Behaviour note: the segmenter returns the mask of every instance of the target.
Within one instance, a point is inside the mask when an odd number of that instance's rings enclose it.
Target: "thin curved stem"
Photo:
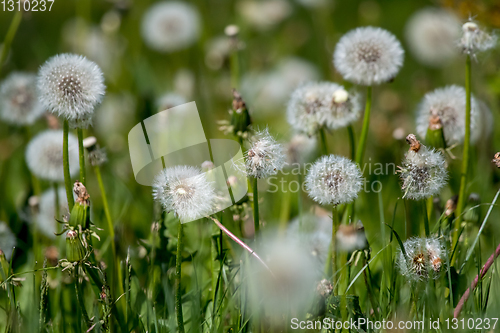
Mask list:
[[[372,100],[372,86],[367,86],[367,92],[365,110],[362,130],[356,151],[356,157],[355,162],[361,166],[363,159],[366,147],[366,143],[368,134],[370,119],[371,108]]]
[[[80,181],[85,187],[86,183],[86,178],[85,161],[85,157],[83,143],[83,131],[81,128],[77,128],[78,141],[79,153],[80,176]]]
[[[175,295],[175,305],[177,317],[178,327],[178,332],[183,333],[185,332],[184,328],[184,324],[182,306],[181,283],[181,276],[182,254],[181,256],[182,250],[182,240],[183,224],[179,222],[178,233],[178,237],[176,259],[176,269],[175,286],[176,290]]]
[[[64,119],[63,128],[63,160],[64,178],[67,200],[70,213],[74,205],[73,193],[72,184],[69,166],[69,150],[68,146],[69,126],[68,121]]]
[[[10,47],[17,31],[20,24],[22,20],[22,11],[17,11],[14,15],[6,35],[1,49],[0,50],[0,71],[1,69],[4,61],[10,49]]]
[[[347,127],[349,139],[351,151],[351,159],[355,159],[356,155],[355,138],[353,125],[352,127],[352,124]]]

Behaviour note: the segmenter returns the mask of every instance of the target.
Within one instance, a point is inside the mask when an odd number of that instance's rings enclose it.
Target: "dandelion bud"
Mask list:
[[[232,106],[231,119],[230,124],[233,135],[241,137],[245,137],[251,125],[251,119],[246,104],[243,99],[239,92],[235,89],[233,89],[233,99]]]
[[[498,168],[500,168],[500,152],[496,152],[498,153],[495,153],[494,158],[492,161],[497,167]]]
[[[400,270],[401,274],[409,280],[414,282],[427,280],[428,278],[437,279],[443,270],[443,266],[446,261],[446,250],[441,240],[436,238],[411,238],[403,243],[405,254],[400,250],[398,255],[397,264]]]
[[[314,163],[308,173],[305,180],[305,186],[311,198],[318,203],[324,205],[330,204],[335,205],[352,202],[357,197],[358,193],[362,188],[363,180],[361,172],[358,166],[350,160],[344,157],[333,155],[324,156]]]
[[[458,195],[454,195],[452,198],[448,199],[445,205],[445,216],[449,217],[450,216],[454,213],[457,207],[458,199]]]
[[[437,113],[433,113],[429,119],[429,127],[428,127],[425,139],[427,144],[431,147],[433,147],[437,149],[446,147],[442,123],[440,118]]]
[[[81,260],[85,257],[85,250],[79,236],[78,232],[75,230],[69,230],[66,235],[66,257],[69,262],[77,262]]]
[[[455,85],[437,89],[425,95],[417,110],[416,129],[419,136],[427,140],[426,135],[431,124],[436,122],[437,117],[439,118],[447,146],[462,143],[465,135],[465,89]],[[476,142],[481,134],[481,112],[478,103],[474,97],[471,98],[471,143]]]
[[[81,226],[86,229],[90,224],[90,197],[85,187],[82,183],[77,181],[75,182],[73,190],[76,196],[76,200],[72,210],[70,216],[69,224],[73,227]]]
[[[367,27],[362,27],[350,31],[342,37],[336,46],[333,57],[333,61],[336,69],[346,80],[362,85],[374,85],[389,81],[395,77],[399,71],[403,63],[404,52],[400,43],[393,34],[381,28]]]
[[[257,178],[265,178],[278,173],[283,167],[285,163],[285,152],[283,146],[280,144],[269,134],[268,129],[256,133],[251,139],[252,146],[245,154],[245,166],[248,175]]]
[[[360,250],[366,247],[367,243],[362,223],[360,221],[356,224],[344,225],[340,225],[336,234],[337,242],[340,250],[346,252],[352,252],[356,250]]]
[[[215,167],[214,163],[211,161],[204,161],[201,165],[202,170],[204,171],[208,171],[214,169]]]
[[[469,21],[462,25],[462,37],[460,40],[459,45],[463,53],[473,56],[475,56],[477,52],[482,52],[492,48],[496,45],[497,37],[494,35],[489,34],[483,30],[474,22]]]
[[[442,153],[433,149],[420,144],[420,143],[413,134],[407,135],[407,141],[410,145],[410,149],[406,154],[401,167],[399,167],[400,178],[402,181],[402,189],[404,192],[403,198],[407,198],[415,200],[425,199],[431,196],[439,194],[439,192],[446,183],[448,175],[446,168],[446,162]]]

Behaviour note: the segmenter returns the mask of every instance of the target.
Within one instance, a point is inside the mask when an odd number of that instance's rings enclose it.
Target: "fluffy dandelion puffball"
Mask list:
[[[44,109],[39,101],[37,89],[37,80],[36,75],[22,72],[13,72],[0,84],[0,118],[6,122],[17,125],[31,125],[44,113]]]
[[[449,60],[458,55],[456,47],[456,42],[460,37],[460,21],[453,13],[443,9],[433,8],[425,8],[413,14],[410,18],[406,26],[405,31],[406,38],[411,52],[417,60],[429,66],[438,67],[446,64]]]
[[[60,186],[57,191],[58,196],[57,199],[59,203],[59,208],[60,216],[56,216],[55,206],[56,206],[56,193],[54,189],[50,189],[44,192],[40,197],[38,214],[35,217],[35,222],[39,231],[49,238],[54,239],[57,231],[57,224],[56,219],[61,221],[63,216],[69,214],[66,193],[64,187]]]
[[[143,17],[142,22],[142,36],[147,46],[159,52],[172,52],[186,48],[193,44],[199,37],[200,21],[197,9],[188,3],[177,1],[163,1],[154,4],[148,8]]]
[[[328,82],[320,82],[318,83],[308,83],[301,86],[292,93],[287,109],[287,117],[290,124],[296,130],[311,135],[315,133],[320,127],[324,126],[332,130],[344,127],[355,121],[359,118],[361,107],[359,96],[357,94],[347,92],[344,87],[334,83]]]
[[[393,34],[381,28],[369,27],[362,27],[350,31],[342,37],[336,46],[333,57],[333,61],[336,69],[345,79],[354,83],[367,86],[379,84],[389,81],[395,77],[403,64],[404,56],[404,51],[400,43]]]
[[[16,245],[17,244],[16,237],[12,232],[7,224],[7,223],[0,221],[0,249],[4,254],[7,260],[10,260],[11,254],[12,256],[13,249]]]
[[[82,56],[73,54],[60,54],[51,58],[41,67],[39,71],[37,84],[40,96],[40,100],[45,108],[58,116],[67,119],[72,127],[87,128],[92,122],[92,118],[94,113],[94,109],[101,101],[105,93],[105,88],[103,75],[101,69],[93,62]]]
[[[305,180],[305,186],[311,198],[318,203],[324,205],[330,204],[335,205],[352,202],[358,196],[358,192],[362,189],[363,181],[362,175],[358,166],[353,162],[345,157],[333,155],[324,156],[314,163],[308,173]]]
[[[462,25],[462,37],[459,42],[459,46],[463,53],[473,56],[475,56],[478,52],[482,52],[491,49],[495,47],[497,43],[497,35],[487,33],[485,30],[480,28],[478,24],[472,21],[469,21]]]
[[[285,164],[286,158],[286,153],[284,147],[279,143],[269,134],[268,129],[258,132],[250,139],[251,147],[245,154],[245,166],[248,175],[257,178],[265,178],[278,173],[282,169]]]
[[[63,169],[63,131],[59,130],[46,130],[33,138],[28,144],[25,153],[25,157],[28,168],[34,175],[42,179],[56,182],[64,180]],[[70,133],[68,139],[70,175],[76,175],[79,170],[79,164],[78,141],[76,137]]]
[[[165,211],[173,211],[178,218],[183,222],[188,222],[212,214],[216,199],[213,184],[209,182],[205,174],[199,168],[190,166],[175,166],[164,169],[155,177],[153,185],[153,198],[160,203]]]
[[[448,173],[446,169],[446,163],[444,155],[439,151],[419,144],[418,148],[412,148],[407,152],[400,168],[399,167],[400,178],[402,182],[402,189],[404,193],[403,197],[408,199],[419,200],[428,198],[434,195],[438,195],[440,191],[447,182],[448,177]]]
[[[465,134],[465,103],[466,97],[465,89],[455,85],[437,89],[425,95],[417,110],[416,129],[419,136],[425,139],[431,117],[438,116],[442,126],[446,143],[449,146],[463,142]],[[471,98],[471,142],[475,143],[481,134],[480,127],[480,113],[478,105],[474,97]]]
[[[411,281],[417,282],[426,280],[430,278],[437,279],[444,270],[443,267],[446,261],[447,255],[446,249],[443,243],[439,238],[430,238],[412,238],[402,243],[406,253],[406,257],[400,249],[398,256],[397,263],[400,270],[401,274]]]

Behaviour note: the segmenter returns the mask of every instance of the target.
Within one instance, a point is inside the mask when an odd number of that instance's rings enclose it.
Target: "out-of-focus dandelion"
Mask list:
[[[39,101],[38,96],[36,82],[36,75],[22,72],[13,72],[4,80],[0,83],[0,118],[6,122],[17,125],[31,125],[44,113],[44,109]]]
[[[64,187],[58,187],[58,196],[57,196],[59,215],[56,214],[56,193],[54,189],[50,189],[44,192],[40,197],[38,214],[35,215],[34,220],[38,230],[50,239],[54,239],[57,231],[57,224],[56,220],[63,221],[63,216],[69,216],[68,205]]]
[[[416,128],[418,135],[425,139],[429,125],[431,117],[439,117],[443,130],[445,139],[448,146],[464,142],[465,130],[465,89],[455,85],[437,89],[425,95],[417,110]],[[474,97],[471,101],[471,142],[475,142],[481,136],[480,125],[480,110]]]
[[[404,51],[400,43],[393,34],[381,28],[369,27],[362,27],[350,31],[341,38],[336,47],[333,57],[335,67],[340,74],[347,80],[357,84],[369,86],[383,83],[389,81],[395,77],[403,64]]]
[[[447,254],[446,249],[442,241],[437,238],[411,238],[403,243],[406,255],[400,250],[398,256],[397,264],[400,270],[401,274],[409,280],[414,282],[423,281],[429,279],[437,279],[444,270],[443,267],[446,262]]]
[[[463,53],[468,55],[472,57],[475,57],[477,53],[485,51],[495,47],[497,40],[497,36],[489,33],[479,27],[479,25],[471,20],[470,20],[462,25],[462,37],[458,44]]]
[[[406,154],[401,167],[399,167],[400,178],[402,181],[402,189],[404,193],[403,197],[409,199],[418,200],[425,199],[438,194],[447,181],[448,175],[446,168],[446,162],[444,156],[441,152],[428,148],[420,143],[413,134],[409,134],[406,140],[410,144],[410,148]]]
[[[13,250],[17,243],[16,237],[10,229],[6,222],[0,221],[0,249],[4,254],[7,260],[10,260]],[[1,265],[0,269],[2,269]]]
[[[159,111],[163,111],[183,104],[188,103],[187,102],[186,98],[176,93],[170,92],[165,94],[158,98],[157,103],[157,108]]]
[[[59,130],[46,130],[36,136],[28,143],[25,154],[26,163],[30,171],[36,176],[42,179],[57,182],[64,180],[63,169],[63,131]],[[68,138],[69,140],[69,160],[70,170],[72,174],[77,173],[79,169],[78,158],[78,143],[77,139],[74,135],[70,134]]]
[[[200,22],[199,13],[195,7],[185,2],[175,1],[162,1],[154,4],[148,8],[142,19],[142,36],[146,44],[151,48],[160,52],[174,52],[188,47],[194,43],[199,38]]]
[[[94,137],[88,137],[83,140],[83,144],[84,148],[86,148],[88,152],[88,158],[92,166],[97,167],[95,166],[100,166],[107,162],[107,154],[105,148],[101,148],[97,142],[96,138]]]
[[[365,248],[367,244],[366,235],[365,237],[364,227],[360,220],[354,224],[344,225],[340,225],[337,231],[336,236],[337,243],[339,250],[346,252],[352,252],[356,250],[360,250]]]
[[[498,167],[496,168],[500,168],[500,152],[496,152],[498,153],[495,153],[494,158],[493,157],[492,162]]]
[[[104,78],[100,68],[93,62],[82,56],[71,54],[60,54],[49,59],[39,70],[37,87],[40,93],[40,100],[45,108],[57,115],[67,120],[72,127],[79,128],[87,128],[92,122],[92,118],[94,113],[94,109],[101,101],[105,92]]]
[[[353,162],[345,157],[333,155],[324,156],[314,163],[308,173],[305,180],[305,186],[311,198],[318,203],[324,205],[337,205],[351,202],[357,197],[359,192],[362,188],[363,180],[361,172],[358,166]]]
[[[405,33],[410,50],[417,60],[429,66],[438,67],[444,65],[450,60],[459,54],[456,49],[456,42],[460,36],[460,22],[456,16],[451,12],[443,9],[435,8],[425,8],[414,13],[406,24]]]
[[[288,1],[282,0],[269,0],[265,1],[245,0],[237,3],[237,9],[243,18],[252,26],[259,30],[267,30],[278,24],[291,14],[292,10],[292,6]]]
[[[266,178],[272,175],[276,175],[284,166],[286,158],[284,147],[273,138],[269,133],[268,129],[258,132],[250,139],[251,147],[245,154],[245,166],[248,175],[257,178]]]
[[[314,154],[317,143],[316,137],[312,137],[299,133],[293,136],[288,143],[286,147],[287,159],[287,164],[293,166],[293,164],[304,163]]]
[[[329,82],[321,82],[319,83],[311,83],[305,84],[298,88],[293,92],[287,108],[287,117],[289,122],[294,129],[305,133],[311,135],[317,131],[322,125],[333,130],[344,127],[355,121],[359,118],[361,107],[359,96],[354,93],[349,93],[341,86],[337,84]]]
[[[215,192],[213,186],[207,179],[204,173],[198,168],[190,166],[174,166],[163,170],[155,177],[153,185],[153,198],[160,203],[166,212],[173,211],[178,218],[183,222],[188,222],[212,214],[215,201]]]

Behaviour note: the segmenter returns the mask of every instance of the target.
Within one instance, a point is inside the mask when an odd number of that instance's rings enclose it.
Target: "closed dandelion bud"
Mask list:
[[[450,217],[455,211],[457,207],[458,199],[458,195],[454,195],[453,197],[447,200],[445,207],[445,216]]]
[[[436,238],[411,238],[403,243],[405,254],[400,250],[398,255],[397,264],[402,275],[406,277],[410,281],[416,282],[420,281],[424,281],[428,279],[437,279],[444,270],[443,267],[447,257],[446,250],[441,240]]]
[[[332,155],[322,157],[312,165],[305,179],[305,186],[311,198],[318,203],[324,205],[335,205],[349,203],[356,199],[360,190],[362,189],[363,180],[361,172],[357,164],[344,157]]]
[[[500,152],[496,152],[492,161],[497,167],[498,168],[500,168]]]
[[[90,224],[90,197],[85,187],[82,183],[77,181],[74,185],[74,192],[77,198],[70,214],[69,224],[73,227],[82,226],[85,230]]]
[[[429,119],[429,126],[425,138],[426,144],[437,149],[446,148],[446,144],[444,136],[443,128],[441,120],[438,115],[434,113]]]
[[[69,262],[77,262],[81,260],[85,257],[85,250],[79,236],[78,232],[75,230],[69,230],[66,235],[66,257]]]
[[[367,244],[367,241],[365,236],[363,224],[359,220],[357,224],[344,225],[340,225],[336,234],[337,242],[338,246],[341,251],[348,252],[352,252],[356,250],[360,250],[365,248]]]
[[[242,98],[239,92],[233,89],[233,98],[231,115],[231,119],[230,123],[232,132],[235,136],[246,138],[246,134],[249,130],[251,123],[251,119],[246,104]]]
[[[286,156],[284,147],[280,144],[269,134],[268,129],[256,133],[251,139],[252,146],[245,154],[245,164],[247,175],[257,178],[266,178],[272,175],[276,175],[282,169],[285,164]]]
[[[446,183],[448,177],[448,173],[446,169],[446,162],[442,153],[431,148],[428,148],[420,143],[413,134],[407,135],[407,141],[410,145],[410,149],[406,154],[401,167],[398,167],[402,183],[401,187],[404,193],[403,198],[418,200],[425,199],[431,196],[439,194],[439,192]]]
[[[459,42],[459,46],[464,54],[470,55],[474,57],[476,53],[485,51],[492,48],[496,45],[497,41],[497,35],[489,34],[478,26],[475,22],[469,21],[462,25],[462,37]]]
[[[463,220],[470,223],[477,224],[480,219],[480,207],[476,207],[480,204],[480,198],[478,194],[476,193],[471,193],[469,196],[467,204],[464,210],[465,213],[463,217]]]

